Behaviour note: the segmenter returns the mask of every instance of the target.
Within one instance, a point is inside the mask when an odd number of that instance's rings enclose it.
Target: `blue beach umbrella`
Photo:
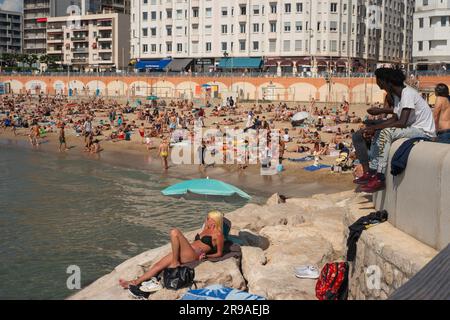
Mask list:
[[[251,196],[239,189],[231,185],[221,181],[213,179],[195,179],[182,182],[171,186],[163,190],[162,189],[162,194],[167,196],[182,195],[188,193],[188,192],[196,194],[218,196],[232,196],[236,194],[243,198],[247,199],[251,199]]]

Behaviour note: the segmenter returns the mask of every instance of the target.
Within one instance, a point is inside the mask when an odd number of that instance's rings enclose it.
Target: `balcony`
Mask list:
[[[75,64],[81,64],[86,63],[88,59],[86,58],[75,58],[71,59],[71,62]]]
[[[73,42],[84,42],[88,41],[88,40],[86,36],[82,36],[84,37],[72,37],[71,40]]]
[[[277,39],[278,37],[278,33],[276,32],[269,32],[268,34],[268,38],[271,39]]]
[[[96,61],[99,63],[97,64],[113,64],[113,63],[112,59],[108,60],[100,60]]]
[[[89,52],[89,48],[72,48],[71,51],[75,53],[87,53]]]
[[[110,52],[112,51],[112,47],[99,47],[98,50],[100,52]]]
[[[268,16],[268,20],[271,21],[277,21],[278,19],[278,15],[275,13],[269,13]]]
[[[238,18],[238,22],[247,22],[247,15],[239,15]]]
[[[24,36],[24,39],[27,40],[46,40],[46,34],[28,34]]]
[[[62,54],[62,52],[63,54],[62,49],[47,49],[47,54]]]
[[[62,38],[47,38],[47,43],[61,43],[65,40]]]

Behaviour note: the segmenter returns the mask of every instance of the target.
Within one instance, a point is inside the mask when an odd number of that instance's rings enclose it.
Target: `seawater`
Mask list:
[[[161,189],[182,180],[139,169],[111,164],[84,156],[77,152],[62,155],[20,147],[7,147],[0,144],[0,299],[63,299],[76,292],[67,288],[66,282],[68,277],[67,268],[73,264],[81,269],[81,286],[84,287],[112,270],[123,261],[144,251],[166,244],[169,240],[168,231],[175,226],[185,230],[199,229],[208,210],[219,209],[226,213],[243,206],[246,202],[238,201],[224,202],[176,199],[162,196]],[[262,203],[263,197],[253,194],[252,202]]]

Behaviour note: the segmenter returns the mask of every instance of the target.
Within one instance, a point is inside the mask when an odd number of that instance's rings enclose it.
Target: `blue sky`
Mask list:
[[[4,10],[15,11],[22,11],[23,7],[23,0],[0,0],[0,8]]]

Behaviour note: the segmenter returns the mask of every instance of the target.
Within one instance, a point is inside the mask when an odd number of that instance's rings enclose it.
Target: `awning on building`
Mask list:
[[[219,63],[218,68],[225,69],[257,69],[261,68],[262,62],[263,62],[261,58],[222,58]]]
[[[167,67],[167,65],[173,60],[169,59],[163,59],[159,60],[141,60],[136,63],[135,68],[140,70],[145,69],[158,70],[162,70]]]
[[[167,67],[168,71],[186,71],[191,63],[193,62],[193,59],[185,58],[187,59],[176,59],[172,60],[170,64]]]

